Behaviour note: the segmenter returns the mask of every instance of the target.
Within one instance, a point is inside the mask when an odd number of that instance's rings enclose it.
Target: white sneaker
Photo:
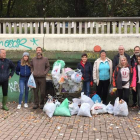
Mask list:
[[[21,105],[20,103],[17,107],[17,109],[21,109]]]
[[[26,102],[24,105],[25,108],[28,108],[28,104]]]

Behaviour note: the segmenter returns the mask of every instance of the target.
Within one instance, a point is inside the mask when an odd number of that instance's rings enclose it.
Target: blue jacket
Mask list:
[[[29,77],[31,73],[31,68],[27,65],[23,66],[21,65],[21,61],[18,61],[16,69],[16,74],[21,76],[22,77]]]
[[[84,66],[82,63],[81,61],[80,64],[79,62],[77,68],[80,69],[82,73],[82,77],[84,78],[84,81],[88,82],[86,81],[91,82],[93,81],[93,75],[92,77],[93,73],[93,69],[92,66],[90,62],[86,62]]]

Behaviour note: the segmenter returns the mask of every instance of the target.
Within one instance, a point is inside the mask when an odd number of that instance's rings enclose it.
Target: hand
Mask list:
[[[11,78],[11,76],[9,76],[9,81]]]
[[[131,88],[135,91],[136,91],[136,87]]]
[[[98,81],[94,80],[94,83],[97,84],[97,82]]]
[[[91,86],[93,86],[93,82],[91,80],[90,85]]]
[[[84,81],[84,79],[85,78],[81,77],[81,80]]]

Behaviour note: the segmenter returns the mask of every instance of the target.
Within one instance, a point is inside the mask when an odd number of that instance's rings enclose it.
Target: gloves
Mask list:
[[[91,86],[93,86],[93,82],[91,80],[90,85]]]
[[[97,82],[98,81],[94,80],[94,83],[97,84]]]
[[[84,79],[82,76],[81,78],[82,82]]]

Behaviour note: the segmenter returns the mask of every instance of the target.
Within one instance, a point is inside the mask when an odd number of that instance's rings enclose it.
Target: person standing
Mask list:
[[[107,97],[108,93],[109,84],[111,84],[112,76],[112,60],[110,60],[107,56],[106,58],[106,54],[105,50],[101,50],[100,53],[100,58],[97,59],[94,64],[93,69],[93,78],[94,82],[97,86],[96,87],[97,93],[100,97],[104,104],[106,104]]]
[[[123,46],[121,44],[118,49],[118,54],[114,56],[113,63],[113,71],[114,71],[116,66],[119,64],[119,60],[121,60],[118,58],[123,57],[125,56],[127,59],[128,64],[131,65],[130,58],[130,56],[129,55],[125,53],[125,50]]]
[[[139,56],[140,52],[140,47],[139,46],[135,46],[134,49],[134,55],[133,55],[130,57],[132,69],[133,68],[137,65],[137,57]],[[132,95],[133,103],[131,107],[136,107],[137,103],[137,90],[135,91],[136,90],[132,90]]]
[[[29,58],[29,54],[28,52],[24,52],[23,55],[22,59],[19,61],[18,62],[16,69],[16,74],[20,76],[19,84],[20,90],[19,101],[19,105],[18,103],[17,109],[20,109],[21,108],[21,104],[24,92],[25,89],[25,102],[24,107],[27,108],[28,108],[28,103],[27,105],[28,100],[28,96],[29,88],[27,84],[28,82],[29,77],[31,73],[30,63]]]
[[[34,93],[34,104],[33,109],[37,109],[39,106],[40,103],[40,109],[43,109],[44,103],[45,94],[46,84],[46,76],[50,69],[50,66],[48,58],[44,57],[43,58],[42,49],[41,47],[37,47],[36,50],[36,57],[33,58],[31,62],[31,71],[33,74],[35,80],[36,86],[37,87],[33,89]],[[40,101],[39,102],[39,97],[40,97]],[[39,95],[40,92],[40,96]]]
[[[2,102],[2,109],[6,110],[7,111],[9,110],[7,106],[6,105],[8,97],[8,86],[9,78],[10,80],[13,75],[14,75],[15,67],[12,61],[6,58],[6,53],[5,49],[0,49],[0,86],[2,86],[3,97]]]
[[[116,87],[117,88],[117,92],[119,93],[117,93],[120,100],[122,99],[127,102],[128,105],[129,101],[130,87],[132,83],[132,81],[133,71],[131,66],[128,64],[127,59],[124,55],[123,57],[120,57],[120,61],[118,66],[116,66],[116,67],[113,74],[113,87]]]
[[[81,57],[81,61],[82,62],[78,63],[77,68],[81,70],[82,74],[83,86],[82,92],[84,92],[89,98],[90,94],[90,86],[93,86],[93,81],[92,70],[92,66],[90,62],[88,62],[88,57],[86,53],[84,53],[84,55],[83,53]]]

